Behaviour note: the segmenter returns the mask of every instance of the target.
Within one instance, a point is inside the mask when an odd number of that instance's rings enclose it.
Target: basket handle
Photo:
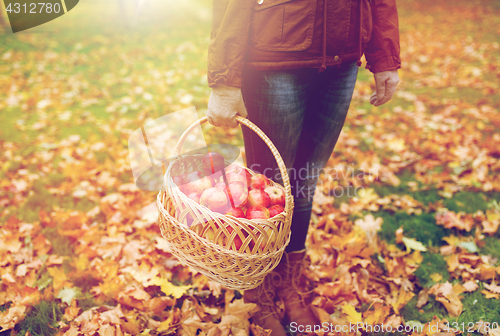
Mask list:
[[[287,170],[281,156],[276,148],[269,138],[264,134],[264,132],[248,119],[236,115],[236,120],[250,129],[254,132],[264,141],[271,151],[271,152],[276,160],[279,169],[282,176],[282,180],[284,185],[286,197],[285,210],[287,214],[291,214],[291,210],[293,206],[293,199],[291,193],[291,189],[290,182]],[[174,151],[174,156],[180,155],[180,151],[183,144],[186,138],[191,131],[195,128],[207,121],[207,117],[203,117],[194,123],[185,130],[178,141]]]

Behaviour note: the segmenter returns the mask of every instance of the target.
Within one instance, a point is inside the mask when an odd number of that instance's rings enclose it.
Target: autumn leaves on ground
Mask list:
[[[55,33],[40,32],[1,36],[0,53],[0,205],[0,335],[249,335],[267,335],[248,321],[256,306],[243,303],[240,292],[224,289],[173,259],[156,223],[155,193],[136,189],[128,160],[127,140],[131,133],[147,121],[192,105],[203,113],[209,95],[205,75],[210,3],[178,4],[164,20],[151,7],[143,13],[154,15],[139,27],[130,27],[131,19],[104,16],[117,10],[111,1],[107,12],[94,9],[98,2],[89,1],[74,10],[75,20],[52,22]],[[499,8],[485,3],[447,2],[438,4],[403,1],[399,3],[403,65],[399,90],[391,102],[377,109],[368,104],[374,88],[371,75],[362,68],[344,131],[320,181],[308,241],[309,266],[305,275],[315,283],[314,302],[324,319],[337,327],[362,322],[383,334],[390,326],[394,333],[398,326],[421,327],[420,335],[433,333],[499,335],[500,309],[500,203],[500,94]],[[211,139],[242,146],[241,132],[204,127]]]

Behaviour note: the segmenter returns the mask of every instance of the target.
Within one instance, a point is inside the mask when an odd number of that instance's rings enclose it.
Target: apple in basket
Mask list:
[[[229,205],[229,201],[227,196],[225,192],[215,187],[210,187],[202,192],[199,202],[201,205],[205,206],[211,210],[217,212],[223,212]]]
[[[283,206],[279,204],[276,204],[268,208],[270,214],[270,218],[274,217],[275,216],[284,211],[284,207]]]
[[[250,207],[261,206],[267,208],[271,205],[271,202],[270,197],[264,190],[258,189],[253,189],[249,191],[248,196],[248,206]]]
[[[187,175],[184,181],[188,183],[184,187],[184,192],[187,194],[196,193],[202,195],[203,191],[210,188],[214,186],[214,181],[211,176],[207,176],[203,177],[200,171],[196,171]]]
[[[192,193],[186,196],[191,199],[197,203],[201,202],[200,201],[200,195],[196,193]]]
[[[240,206],[243,207],[247,204],[248,194],[248,190],[245,185],[241,182],[237,181],[235,181],[228,184],[227,191],[228,195],[232,200],[232,204],[236,207]]]
[[[249,185],[250,187],[251,179],[251,174],[245,169],[239,166],[233,164],[233,165],[228,166],[225,170],[225,172],[228,183],[234,182],[238,181],[243,183],[247,189]]]
[[[264,189],[264,190],[270,197],[271,205],[280,205],[284,207],[285,205],[286,198],[285,197],[285,192],[282,188],[275,186],[269,186]]]
[[[265,175],[261,174],[257,174],[253,176],[252,175],[250,185],[250,189],[259,189],[263,190],[267,187],[271,185],[271,183],[270,181]]]
[[[224,214],[226,215],[230,215],[237,218],[245,218],[245,213],[242,208],[238,207],[232,207],[227,210],[226,210]]]
[[[204,171],[206,175],[210,175],[222,170],[224,167],[224,158],[220,153],[214,152],[209,152],[203,157],[202,162],[203,171]]]
[[[255,206],[252,206],[247,209],[246,216],[247,219],[269,219],[270,214],[268,209],[266,207],[259,205]]]
[[[216,184],[215,187],[221,190],[226,191],[226,184],[224,182],[220,182]]]

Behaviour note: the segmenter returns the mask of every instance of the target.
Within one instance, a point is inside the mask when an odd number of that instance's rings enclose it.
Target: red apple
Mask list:
[[[270,206],[271,204],[270,196],[263,190],[259,189],[253,189],[249,191],[248,196],[248,205],[251,207],[258,206],[262,206],[266,208]]]
[[[276,204],[275,204],[268,209],[270,214],[270,218],[271,218],[284,211],[284,207],[282,205]]]
[[[245,213],[242,208],[238,207],[232,207],[227,210],[226,210],[224,214],[226,215],[230,215],[237,218],[245,218]]]
[[[225,173],[227,174],[231,173],[240,174],[244,176],[246,176],[245,171],[246,173],[246,169],[240,166],[235,164],[231,164],[225,168]]]
[[[225,192],[215,187],[211,187],[203,191],[200,198],[200,204],[209,208],[210,210],[222,213],[228,206],[229,202],[227,196]]]
[[[193,200],[198,203],[200,202],[200,195],[196,193],[192,193],[188,195],[187,196],[187,197]]]
[[[241,182],[248,190],[248,186],[250,185],[250,178],[240,174],[230,173],[228,174],[226,174],[226,176],[228,183],[235,182]]]
[[[234,181],[234,182],[229,183],[227,190],[228,195],[230,198],[230,202],[232,198],[232,205],[236,207],[239,206],[244,207],[247,203],[248,194],[248,190],[246,187],[243,183],[238,181]]]
[[[184,192],[187,194],[196,193],[202,195],[203,191],[210,188],[214,186],[214,181],[212,177],[208,176],[202,178],[194,180],[190,182],[186,185],[184,187]]]
[[[246,216],[247,219],[269,219],[270,214],[268,209],[266,207],[258,205],[259,206],[252,206],[247,209]]]
[[[220,154],[216,152],[210,152],[204,156],[202,160],[202,166],[204,171],[206,175],[210,175],[222,170],[224,167],[224,157]]]
[[[271,183],[270,181],[265,175],[261,174],[257,174],[253,176],[252,175],[250,185],[250,189],[259,189],[263,190],[267,187],[271,185]]]
[[[250,184],[251,180],[251,174],[245,169],[244,168],[234,164],[229,166],[228,166],[225,170],[226,177],[228,181],[228,183],[235,181],[239,181],[243,183],[247,187],[247,189]]]
[[[220,182],[216,184],[215,187],[221,190],[226,191],[226,186],[224,182]]]
[[[285,192],[282,188],[275,186],[269,186],[264,189],[264,191],[270,196],[271,204],[272,205],[276,205],[276,204],[280,205],[284,207],[286,199],[285,198]]]

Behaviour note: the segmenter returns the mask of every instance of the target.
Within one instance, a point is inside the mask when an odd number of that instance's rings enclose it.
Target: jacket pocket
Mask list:
[[[307,49],[312,43],[316,5],[316,0],[251,0],[255,2],[255,7],[252,18],[250,30],[250,40],[253,46],[257,49],[267,51],[299,51]]]
[[[371,5],[370,0],[361,0],[360,9],[362,18],[360,19],[362,20],[361,25],[361,31],[362,43],[366,43],[371,39],[372,31],[372,26],[373,22]]]

